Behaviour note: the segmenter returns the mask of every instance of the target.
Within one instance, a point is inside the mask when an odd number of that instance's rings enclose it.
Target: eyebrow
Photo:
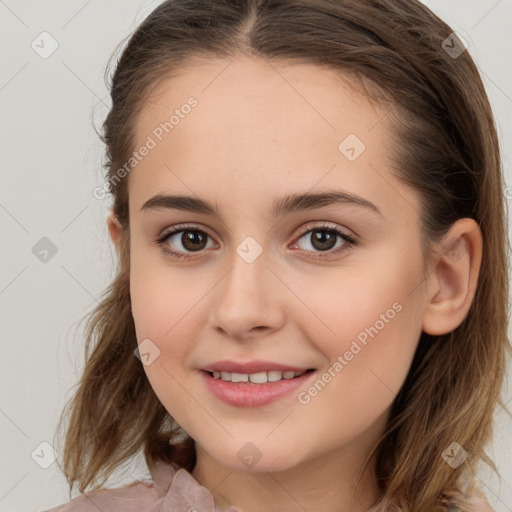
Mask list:
[[[313,193],[301,193],[291,194],[275,200],[272,209],[272,216],[277,217],[291,213],[315,209],[327,206],[338,204],[356,206],[367,210],[383,217],[382,212],[372,203],[364,198],[348,192],[340,190],[330,190],[325,192]],[[146,201],[141,208],[141,211],[148,211],[162,209],[174,209],[220,217],[220,210],[217,204],[213,204],[199,198],[180,195],[166,195],[158,194]]]

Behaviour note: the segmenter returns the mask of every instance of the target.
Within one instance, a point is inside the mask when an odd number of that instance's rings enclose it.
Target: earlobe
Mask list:
[[[466,317],[475,294],[482,257],[483,242],[480,227],[473,219],[465,218],[457,221],[445,236],[441,244],[439,256],[429,281],[422,327],[423,331],[432,335],[441,335],[452,331],[458,327]]]
[[[110,211],[107,220],[107,224],[110,236],[116,248],[116,251],[119,252],[122,227],[119,221],[113,212],[114,211]]]

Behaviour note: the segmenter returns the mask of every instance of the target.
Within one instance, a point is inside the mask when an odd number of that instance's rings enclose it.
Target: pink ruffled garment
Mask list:
[[[154,470],[151,474],[152,482],[140,480],[129,485],[115,489],[99,489],[76,497],[67,503],[61,505],[44,512],[218,512],[215,506],[212,493],[206,488],[200,485],[194,477],[183,468],[178,468],[160,461],[156,461]],[[226,512],[243,512],[231,505]]]
[[[151,474],[152,482],[140,480],[126,486],[115,489],[99,489],[76,497],[67,503],[61,505],[44,512],[219,512],[215,506],[212,493],[198,482],[191,474],[184,469],[160,461],[156,461],[154,470]],[[468,504],[468,509],[477,512],[494,512],[485,499],[480,497],[474,497]],[[375,506],[366,512],[385,512],[385,508]],[[234,506],[229,506],[226,512],[244,512]]]

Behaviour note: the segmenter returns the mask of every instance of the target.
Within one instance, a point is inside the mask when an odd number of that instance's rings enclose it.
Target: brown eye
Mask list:
[[[194,252],[199,251],[205,248],[209,235],[203,231],[196,229],[180,229],[167,234],[160,240],[163,243],[177,247],[178,251],[190,251]]]
[[[318,259],[342,252],[349,249],[356,244],[356,239],[336,228],[328,226],[318,226],[309,229],[302,233],[295,245],[311,254],[307,256],[314,259]],[[307,243],[300,247],[299,241],[305,239]],[[341,243],[337,244],[338,240],[341,240]],[[325,256],[321,253],[326,253]]]
[[[208,236],[204,233],[197,230],[184,230],[179,240],[183,246],[186,250],[195,251],[203,249]]]
[[[192,227],[177,226],[172,230],[165,233],[155,241],[159,245],[165,253],[176,259],[186,260],[191,258],[194,252],[200,252],[208,247],[207,244],[209,238],[211,238],[205,231]]]
[[[325,230],[311,230],[309,237],[311,245],[316,249],[320,251],[326,251],[334,248],[336,244],[339,235],[331,231]]]

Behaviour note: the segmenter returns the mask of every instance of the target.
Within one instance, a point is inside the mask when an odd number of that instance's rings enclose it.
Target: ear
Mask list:
[[[119,253],[122,227],[118,219],[115,215],[111,209],[107,218],[107,224],[110,236],[115,246],[117,252]]]
[[[431,273],[428,283],[422,328],[424,332],[433,335],[441,335],[452,331],[458,327],[466,317],[475,294],[482,257],[482,233],[478,224],[475,220],[467,218],[457,220],[442,240],[440,257]]]

